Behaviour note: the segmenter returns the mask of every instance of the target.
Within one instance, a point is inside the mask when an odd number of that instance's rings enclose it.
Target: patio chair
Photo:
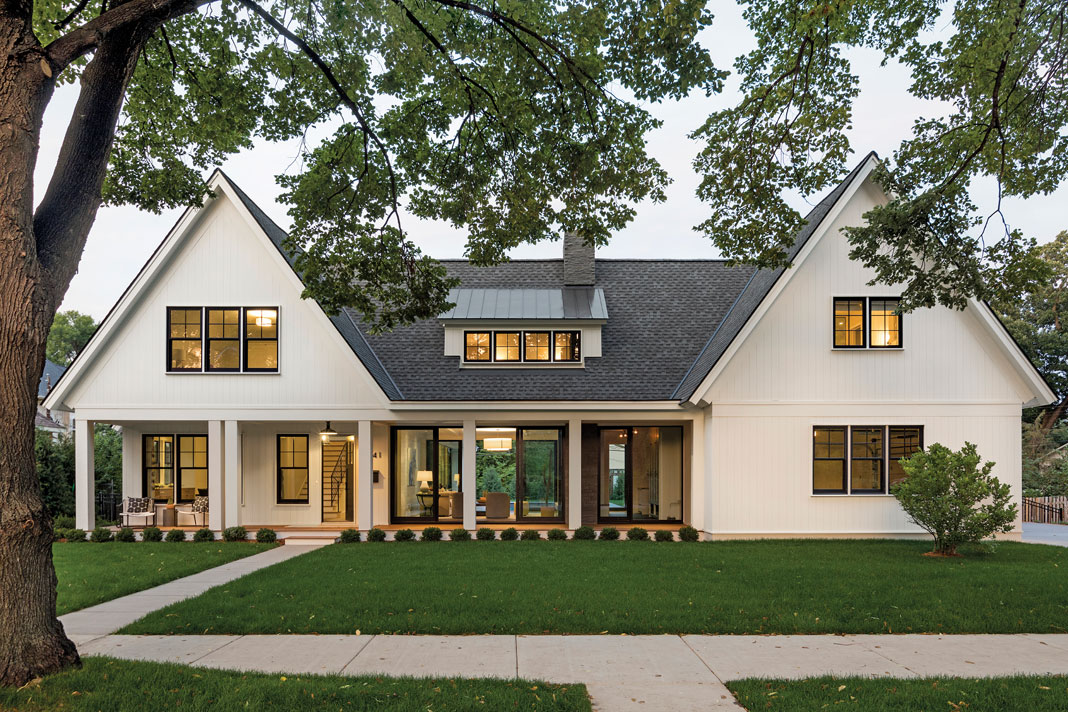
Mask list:
[[[123,508],[120,514],[120,520],[124,526],[128,526],[132,524],[140,526],[146,526],[155,525],[156,519],[154,500],[149,497],[128,497],[123,502]]]
[[[206,526],[207,522],[209,507],[209,497],[197,495],[194,499],[193,503],[184,507],[179,507],[175,509],[177,527],[187,524],[195,526]]]
[[[511,502],[509,494],[502,492],[486,492],[486,519],[508,519],[510,516],[510,506]]]

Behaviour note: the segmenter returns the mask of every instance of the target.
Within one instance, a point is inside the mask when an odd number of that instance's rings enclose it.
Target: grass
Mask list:
[[[282,675],[211,670],[172,664],[127,661],[97,657],[84,659],[84,667],[48,677],[22,690],[0,688],[0,710],[19,710],[23,712],[96,712],[104,708],[113,712],[231,710],[265,710],[410,712],[470,710],[531,710],[537,712],[589,712],[591,706],[583,684],[558,685],[518,680],[425,679],[403,678]]]
[[[1068,676],[1016,676],[1012,677],[974,679],[966,678],[889,679],[847,678],[824,677],[793,681],[752,679],[728,682],[727,687],[748,710],[778,712],[804,712],[829,709],[843,709],[867,712],[957,712],[1068,711]]]
[[[1068,548],[1002,542],[993,554],[976,553],[954,560],[923,557],[930,543],[903,541],[793,541],[682,543],[576,541],[358,544],[329,546],[260,571],[158,611],[126,627],[122,632],[143,634],[274,633],[532,634],[547,633],[717,633],[721,634],[933,632],[962,633],[1064,632],[1068,626]]]
[[[107,543],[54,543],[52,553],[57,576],[57,616],[161,584],[264,551],[273,545],[235,542],[196,543],[111,542]]]

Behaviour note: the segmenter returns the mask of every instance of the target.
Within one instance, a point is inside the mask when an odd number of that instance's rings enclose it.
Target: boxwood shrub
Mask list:
[[[596,539],[596,532],[592,527],[584,525],[576,529],[572,537],[573,540],[592,540]]]
[[[166,535],[165,540],[172,543],[177,542],[182,542],[186,541],[186,531],[179,529],[170,529]]]
[[[385,531],[376,527],[369,530],[367,537],[367,542],[382,542],[386,540],[386,536]]]
[[[61,530],[72,529],[76,527],[76,523],[73,517],[66,515],[57,515],[53,521],[53,526],[55,530]]]
[[[430,526],[423,529],[421,539],[423,541],[440,541],[443,537],[441,529],[433,526]]]
[[[414,531],[410,529],[405,528],[398,530],[394,533],[394,541],[412,541],[415,539],[415,535]]]
[[[606,527],[601,530],[598,539],[603,540],[618,540],[620,535],[618,530],[612,527]]]
[[[525,541],[540,540],[542,539],[540,532],[537,530],[531,529],[522,531],[521,540]]]
[[[195,542],[215,542],[215,533],[210,529],[205,527],[198,530],[194,533],[193,540]]]
[[[66,538],[68,542],[86,542],[86,531],[77,528],[67,529],[65,538]]]
[[[256,534],[256,541],[260,543],[273,543],[277,541],[277,534],[273,529],[267,528],[260,528]]]
[[[516,541],[519,537],[519,533],[517,529],[513,527],[509,527],[501,531],[500,536],[501,541]]]
[[[159,542],[163,540],[163,532],[157,527],[151,526],[153,527],[145,527],[142,531],[142,541],[149,542]]]
[[[113,537],[112,532],[107,527],[96,527],[90,535],[91,542],[102,543],[112,541]]]
[[[361,541],[361,535],[359,531],[353,528],[349,528],[341,532],[339,539],[340,543],[346,544],[351,543],[357,543]]]
[[[450,541],[471,541],[471,535],[469,531],[463,528],[457,528],[450,531]]]
[[[649,539],[647,530],[641,527],[636,526],[629,529],[627,533],[627,539],[633,541],[644,541]]]
[[[476,537],[478,540],[487,541],[496,539],[496,532],[491,528],[487,527],[477,528]]]
[[[674,536],[673,532],[669,530],[665,530],[661,529],[655,531],[654,537],[657,542],[665,542],[674,541]]]
[[[679,531],[679,537],[682,542],[695,542],[699,541],[699,533],[694,527],[688,526],[683,526]]]
[[[243,541],[247,540],[247,531],[245,527],[240,526],[239,526],[225,528],[222,533],[222,536],[225,541]]]
[[[548,531],[547,536],[548,540],[567,540],[567,535],[565,530],[558,528],[553,528]]]
[[[128,527],[122,527],[115,535],[115,540],[121,542],[136,542],[136,536],[132,528]]]

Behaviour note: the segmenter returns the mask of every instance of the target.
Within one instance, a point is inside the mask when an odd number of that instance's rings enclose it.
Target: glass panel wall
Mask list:
[[[622,520],[637,521],[681,521],[683,513],[683,428],[678,426],[657,427],[607,428],[601,430],[601,442],[599,486],[599,519],[606,521]]]
[[[434,490],[436,486],[434,473],[435,447],[435,430],[431,428],[421,429],[398,428],[394,430],[393,485],[393,516],[397,518],[436,518]]]
[[[522,473],[519,490],[521,499],[519,508],[522,517],[557,518],[563,514],[560,492],[562,482],[561,471],[561,431],[557,429],[523,429],[521,433],[521,448],[520,469]]]
[[[462,521],[463,517],[463,508],[461,495],[462,441],[462,428],[442,428],[438,430],[437,492],[439,517]]]
[[[506,427],[485,427],[476,429],[476,491],[477,495],[476,512],[477,516],[488,521],[501,521],[515,518],[516,479],[517,467],[517,429]]]
[[[629,519],[627,487],[627,468],[629,441],[629,429],[602,429],[601,434],[601,458],[599,492],[599,518],[604,519]]]
[[[174,503],[174,437],[170,435],[145,435],[143,443],[144,473],[145,481],[145,496],[150,497],[158,503]]]

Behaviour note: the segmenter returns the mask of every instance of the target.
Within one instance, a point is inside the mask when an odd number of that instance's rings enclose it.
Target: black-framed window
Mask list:
[[[835,348],[864,348],[866,345],[865,302],[864,298],[835,298],[833,319],[834,333],[833,344]]]
[[[881,493],[885,491],[884,475],[884,427],[851,427],[850,491],[854,493]]]
[[[580,339],[580,331],[556,331],[553,334],[554,346],[553,360],[559,362],[576,362],[581,360]]]
[[[500,362],[517,362],[521,360],[521,351],[520,342],[521,336],[520,332],[494,332],[494,360]]]
[[[550,332],[543,332],[529,331],[523,333],[524,341],[524,361],[535,362],[551,361]]]
[[[430,522],[462,519],[462,512],[452,512],[453,503],[462,489],[462,465],[463,427],[395,426],[391,428],[390,489],[390,522]]]
[[[305,434],[279,434],[277,438],[277,504],[309,504],[309,436]]]
[[[613,426],[599,428],[599,458],[597,518],[599,522],[682,522],[684,509],[684,490],[685,434],[683,426],[664,425],[642,426],[625,427]]]
[[[241,308],[206,308],[207,334],[207,350],[206,369],[210,371],[241,371]]]
[[[167,311],[168,356],[167,369],[173,371],[200,371],[202,366],[202,310],[198,307],[169,307]]]
[[[871,348],[882,348],[887,349],[902,348],[902,317],[900,311],[900,300],[896,298],[870,298],[869,302],[868,315],[870,337],[869,342]]]
[[[900,460],[908,458],[917,452],[923,449],[923,426],[889,426],[888,431],[888,487],[892,488],[895,484],[906,478],[906,474],[900,464]]]
[[[279,323],[277,307],[248,307],[244,309],[245,335],[244,358],[246,372],[272,372],[278,370],[278,335]]]
[[[197,495],[206,496],[208,492],[208,466],[207,462],[208,444],[207,434],[195,434],[189,435],[183,434],[177,436],[177,502],[192,502]]]
[[[815,426],[813,430],[813,493],[846,493],[846,442],[847,428],[843,426]]]
[[[482,362],[491,361],[492,357],[491,346],[491,332],[464,332],[464,360],[471,362]]]
[[[174,503],[174,434],[145,434],[143,438],[142,460],[143,474],[143,488],[144,496],[149,497],[159,503]]]

